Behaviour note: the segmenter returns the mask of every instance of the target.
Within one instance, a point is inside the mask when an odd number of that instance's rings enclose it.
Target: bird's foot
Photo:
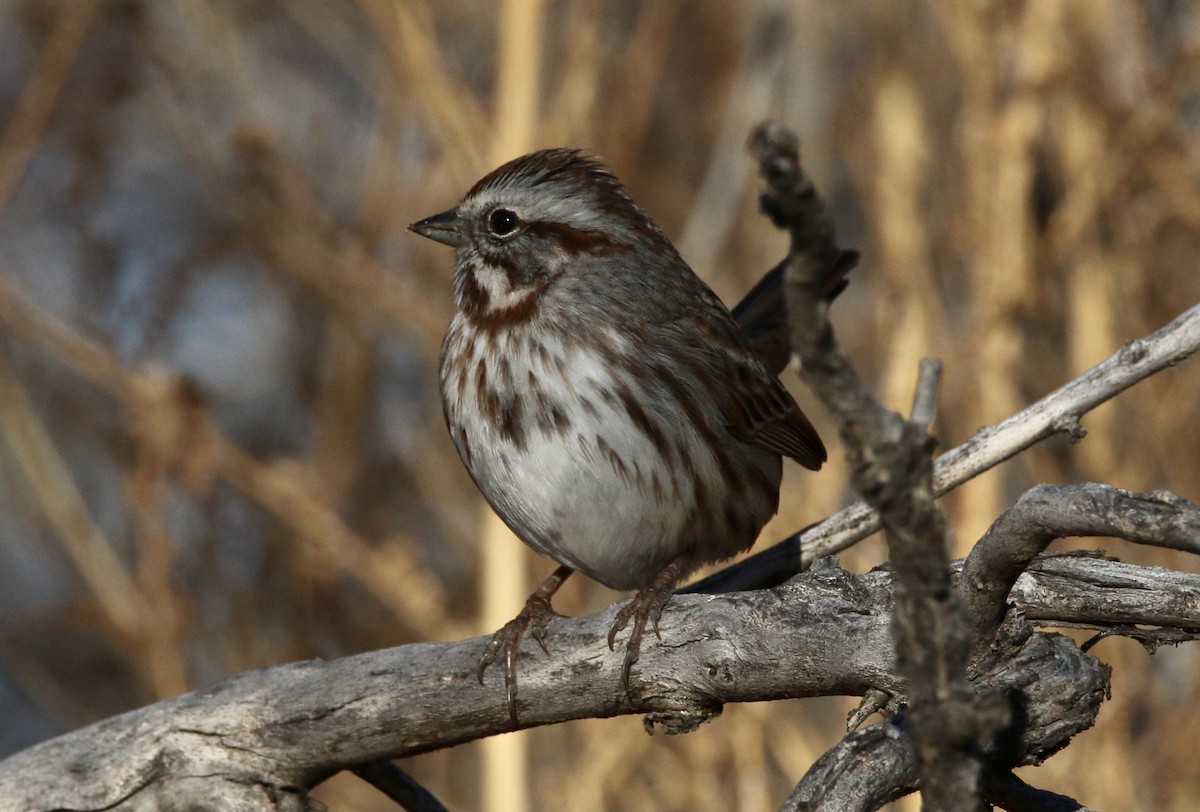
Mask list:
[[[661,640],[658,625],[663,610],[689,563],[688,558],[682,557],[672,562],[659,572],[650,585],[638,591],[632,600],[618,611],[608,634],[609,649],[614,651],[616,635],[626,627],[632,619],[633,624],[627,645],[622,670],[622,688],[630,694],[630,676],[632,667],[639,659],[642,638],[648,621],[650,622],[656,637]]]
[[[530,631],[544,653],[549,654],[545,639],[547,626],[550,620],[558,616],[551,606],[550,599],[572,570],[564,566],[558,569],[538,587],[515,618],[507,623],[493,635],[483,652],[477,668],[477,678],[482,685],[485,671],[502,651],[504,655],[504,673],[508,711],[514,727],[518,724],[516,705],[518,687],[516,671],[516,657],[526,631]]]

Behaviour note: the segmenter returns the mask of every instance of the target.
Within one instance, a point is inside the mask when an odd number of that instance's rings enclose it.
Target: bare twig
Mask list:
[[[134,648],[144,629],[144,620],[152,613],[113,545],[97,524],[26,390],[12,374],[7,359],[0,355],[0,434],[28,479],[43,515],[56,532],[66,552],[90,590],[108,623]]]
[[[914,391],[914,396],[909,418],[910,422],[927,430],[931,425],[936,415],[937,397],[943,370],[943,365],[939,358],[924,358],[919,365],[917,384]]]
[[[85,0],[59,9],[54,29],[31,72],[31,78],[15,109],[8,114],[8,123],[0,139],[0,209],[5,208],[16,189],[32,156],[39,144],[39,139],[65,84],[76,58],[101,4],[93,0]]]
[[[1200,305],[1196,305],[1152,334],[1130,342],[1093,368],[1008,419],[980,430],[974,436],[939,457],[934,463],[933,490],[938,497],[1036,443],[1060,432],[1080,432],[1079,420],[1087,412],[1149,376],[1184,361],[1200,349]],[[810,565],[817,558],[839,552],[881,528],[877,514],[864,502],[859,502],[759,553],[691,587],[696,592],[738,591],[777,584]]]
[[[796,137],[770,123],[755,130],[749,144],[768,186],[762,205],[778,227],[788,230],[791,238],[785,288],[793,347],[808,383],[834,415],[847,448],[856,488],[879,513],[896,577],[894,628],[899,669],[905,679],[921,788],[927,808],[939,810],[974,810],[980,807],[982,748],[1006,714],[974,691],[965,678],[970,642],[965,606],[951,586],[943,518],[934,504],[930,439],[925,424],[907,422],[874,399],[836,343],[827,316],[828,302],[820,294],[840,252],[820,198],[800,166]],[[917,405],[924,419],[931,412],[935,379],[927,367]]]

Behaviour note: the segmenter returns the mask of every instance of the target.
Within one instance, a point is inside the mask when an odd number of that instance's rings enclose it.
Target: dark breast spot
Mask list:
[[[597,436],[596,441],[596,447],[612,469],[624,483],[631,484],[633,480],[632,475],[626,463],[611,445],[601,436]]]
[[[520,394],[512,393],[511,397],[501,400],[499,404],[499,412],[495,421],[495,427],[502,438],[512,442],[519,450],[524,450],[526,441],[525,429],[523,420],[524,410],[524,400]]]
[[[538,427],[544,434],[565,436],[571,427],[571,422],[565,410],[558,402],[542,400],[537,404],[535,414]]]
[[[502,356],[498,359],[497,368],[498,385],[504,388],[511,388],[512,384],[512,373],[511,366],[507,357]]]
[[[701,407],[701,402],[688,388],[683,382],[679,374],[664,366],[657,366],[656,371],[656,377],[665,384],[672,396],[683,410],[689,421],[701,434],[706,433],[707,422]],[[685,374],[702,381],[708,379],[710,373],[697,363]]]
[[[664,459],[668,458],[671,448],[668,438],[660,425],[651,419],[641,404],[628,389],[622,388],[616,391],[616,397],[620,400],[633,424],[649,439],[655,448]],[[609,390],[604,390],[604,394],[607,394]]]
[[[719,440],[711,436],[711,433],[706,432],[705,437],[708,441],[716,464],[721,477],[726,486],[732,490],[739,492],[746,488],[741,470],[734,462],[729,452]]]
[[[571,422],[564,408],[560,404],[556,403],[550,409],[552,422],[555,429],[559,434],[565,434],[571,426]]]

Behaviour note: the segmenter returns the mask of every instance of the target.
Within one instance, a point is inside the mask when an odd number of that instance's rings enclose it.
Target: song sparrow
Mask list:
[[[748,320],[760,322],[767,368],[725,306],[686,264],[664,234],[599,160],[572,149],[550,149],[512,160],[477,182],[456,207],[411,225],[412,231],[456,248],[455,312],[441,349],[440,376],[446,422],[460,457],[491,506],[525,543],[562,564],[531,596],[518,616],[496,633],[480,661],[479,677],[502,649],[509,711],[516,724],[515,651],[529,626],[543,649],[551,596],[575,569],[614,589],[638,591],[612,624],[608,641],[633,620],[621,674],[627,691],[647,620],[657,632],[658,620],[678,581],[696,568],[748,549],[777,508],[783,455],[816,470],[827,457],[821,439],[776,376],[786,360],[786,347],[770,336],[784,320],[778,270],[762,282],[741,309]]]

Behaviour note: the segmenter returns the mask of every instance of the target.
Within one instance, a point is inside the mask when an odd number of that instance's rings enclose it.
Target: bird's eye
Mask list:
[[[489,231],[496,236],[506,236],[514,232],[519,224],[519,218],[513,211],[503,208],[498,208],[489,215],[488,223]]]

